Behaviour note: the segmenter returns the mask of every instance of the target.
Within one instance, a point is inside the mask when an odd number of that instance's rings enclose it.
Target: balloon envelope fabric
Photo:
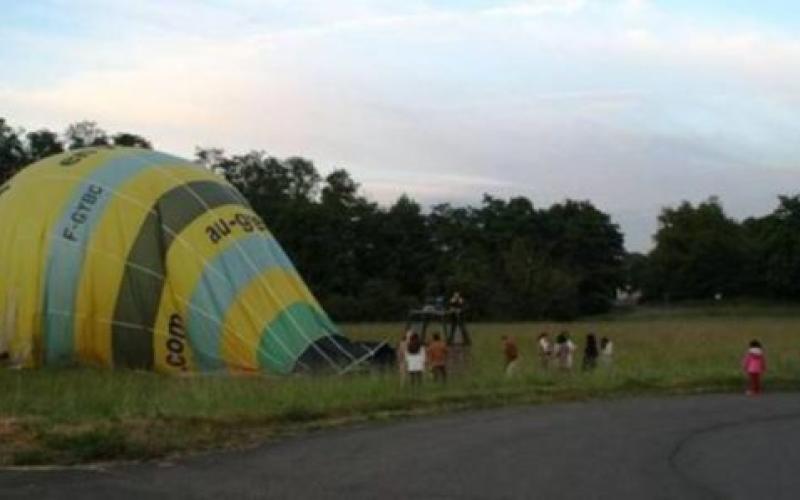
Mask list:
[[[170,373],[218,371],[291,373],[306,359],[324,358],[333,363],[337,353],[327,354],[318,345],[335,346],[346,342],[319,305],[274,237],[242,196],[222,178],[202,167],[166,154],[143,149],[102,147],[77,150],[47,158],[25,169],[0,188],[0,348],[15,365],[28,367],[78,364],[153,370]]]

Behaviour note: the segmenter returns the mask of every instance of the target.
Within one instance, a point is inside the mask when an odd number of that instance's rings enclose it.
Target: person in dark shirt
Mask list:
[[[588,334],[586,338],[586,345],[584,349],[584,355],[582,365],[582,369],[585,371],[591,371],[596,367],[599,351],[597,344],[596,336],[593,334]]]

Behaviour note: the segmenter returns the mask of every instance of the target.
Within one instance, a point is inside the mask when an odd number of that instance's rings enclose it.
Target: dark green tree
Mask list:
[[[772,298],[796,300],[800,299],[800,196],[779,196],[779,206],[770,214],[764,217],[747,219],[742,226],[746,236],[747,249],[753,257],[750,269],[750,289],[757,294]]]
[[[694,299],[709,300],[719,293],[728,296],[740,294],[746,281],[743,270],[748,269],[746,246],[740,224],[726,216],[718,199],[713,197],[695,206],[688,202],[684,202],[676,208],[665,208],[659,217],[659,228],[655,236],[656,245],[650,256],[654,280],[648,293],[651,297],[662,296],[671,300]]]
[[[649,287],[649,283],[651,279],[650,263],[647,255],[637,252],[632,252],[625,255],[623,261],[623,273],[622,288],[628,291],[642,291]]]
[[[623,236],[616,224],[612,223],[608,215],[598,210],[589,201],[568,201],[554,205],[545,211],[542,234],[546,235],[545,244],[550,250],[551,257],[577,281],[578,293],[578,311],[582,314],[590,314],[608,311],[612,304],[618,290],[623,284],[622,266],[625,253]]]
[[[21,136],[25,132],[17,130],[8,125],[4,118],[0,118],[0,184],[4,183],[31,161]]]
[[[55,154],[62,153],[64,150],[63,144],[55,133],[46,129],[42,129],[32,132],[26,134],[29,161],[34,162]]]
[[[321,178],[314,165],[311,161],[298,157],[292,157],[287,159],[283,162],[289,180],[288,185],[288,194],[291,199],[307,202],[311,202],[317,197]]]
[[[384,270],[385,276],[396,284],[404,295],[419,296],[424,294],[427,279],[434,270],[434,255],[430,233],[421,206],[406,195],[402,195],[382,217],[383,221],[376,243],[380,247],[386,263]]]
[[[135,147],[146,149],[152,149],[152,145],[150,141],[138,135],[125,132],[115,134],[112,138],[112,142],[114,146]]]

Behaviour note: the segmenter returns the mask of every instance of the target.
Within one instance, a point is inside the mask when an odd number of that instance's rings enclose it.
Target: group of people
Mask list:
[[[431,343],[425,344],[417,332],[410,330],[402,335],[396,350],[398,369],[403,380],[414,386],[421,385],[425,371],[430,371],[434,381],[445,382],[447,377],[448,346],[438,332],[433,334]],[[541,368],[547,370],[554,364],[563,371],[571,371],[573,367],[576,347],[568,332],[561,332],[552,342],[548,333],[539,334],[537,345]],[[611,366],[615,347],[609,338],[603,337],[598,344],[596,336],[588,333],[583,354],[582,369],[588,371],[594,369],[599,363],[603,366]],[[515,340],[509,336],[502,336],[505,375],[511,376],[516,372],[520,361],[519,350]]]
[[[403,380],[407,380],[411,386],[419,386],[422,382],[426,370],[430,371],[434,381],[445,383],[447,376],[448,347],[439,333],[433,333],[431,342],[427,345],[423,343],[418,333],[408,330],[402,337],[396,351],[399,371]],[[546,332],[540,334],[537,340],[537,349],[541,369],[548,370],[554,365],[560,370],[568,372],[573,370],[575,353],[577,349],[568,332],[564,331],[557,335],[554,342]],[[751,340],[742,362],[742,368],[748,378],[747,395],[760,395],[762,388],[762,377],[766,370],[766,358],[761,343],[757,340]],[[581,366],[583,371],[591,371],[598,366],[611,367],[614,355],[614,343],[607,337],[602,337],[598,343],[596,335],[591,333],[586,336]],[[519,349],[513,337],[504,335],[502,341],[506,376],[513,376],[520,363]]]
[[[537,341],[537,349],[541,368],[546,371],[554,364],[563,371],[569,371],[573,369],[575,353],[577,349],[568,332],[564,331],[557,335],[554,342],[550,340],[550,336],[546,331],[540,334]],[[608,337],[603,337],[598,344],[596,335],[591,333],[587,335],[583,353],[582,368],[585,372],[592,370],[597,366],[598,360],[602,366],[611,366],[613,357],[614,349],[612,341]],[[519,352],[515,340],[509,336],[502,336],[505,364],[505,371],[508,376],[512,376],[517,369],[519,362]]]
[[[431,344],[425,345],[417,332],[407,331],[402,337],[396,351],[398,366],[402,379],[407,381],[413,386],[421,385],[426,368],[431,371],[434,381],[445,382],[447,377],[447,366],[448,346],[442,339],[440,333],[433,333]]]

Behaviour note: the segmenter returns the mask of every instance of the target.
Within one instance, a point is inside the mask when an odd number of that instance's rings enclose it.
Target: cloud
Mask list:
[[[82,0],[68,3],[84,16],[74,31],[36,32],[17,23],[11,34],[12,58],[0,59],[12,77],[0,79],[0,109],[15,124],[61,128],[77,119],[90,118],[111,130],[130,130],[152,138],[160,148],[191,155],[195,145],[222,145],[234,152],[256,148],[281,156],[299,154],[310,157],[324,170],[345,166],[385,203],[403,192],[426,201],[476,202],[483,192],[529,195],[538,206],[571,197],[591,199],[620,218],[635,248],[646,248],[660,206],[719,193],[731,211],[764,210],[797,172],[800,89],[800,39],[756,23],[729,28],[711,23],[692,22],[651,2],[554,0],[500,2],[472,8],[413,0],[407,2],[235,1],[225,8],[188,1],[116,3]]]

